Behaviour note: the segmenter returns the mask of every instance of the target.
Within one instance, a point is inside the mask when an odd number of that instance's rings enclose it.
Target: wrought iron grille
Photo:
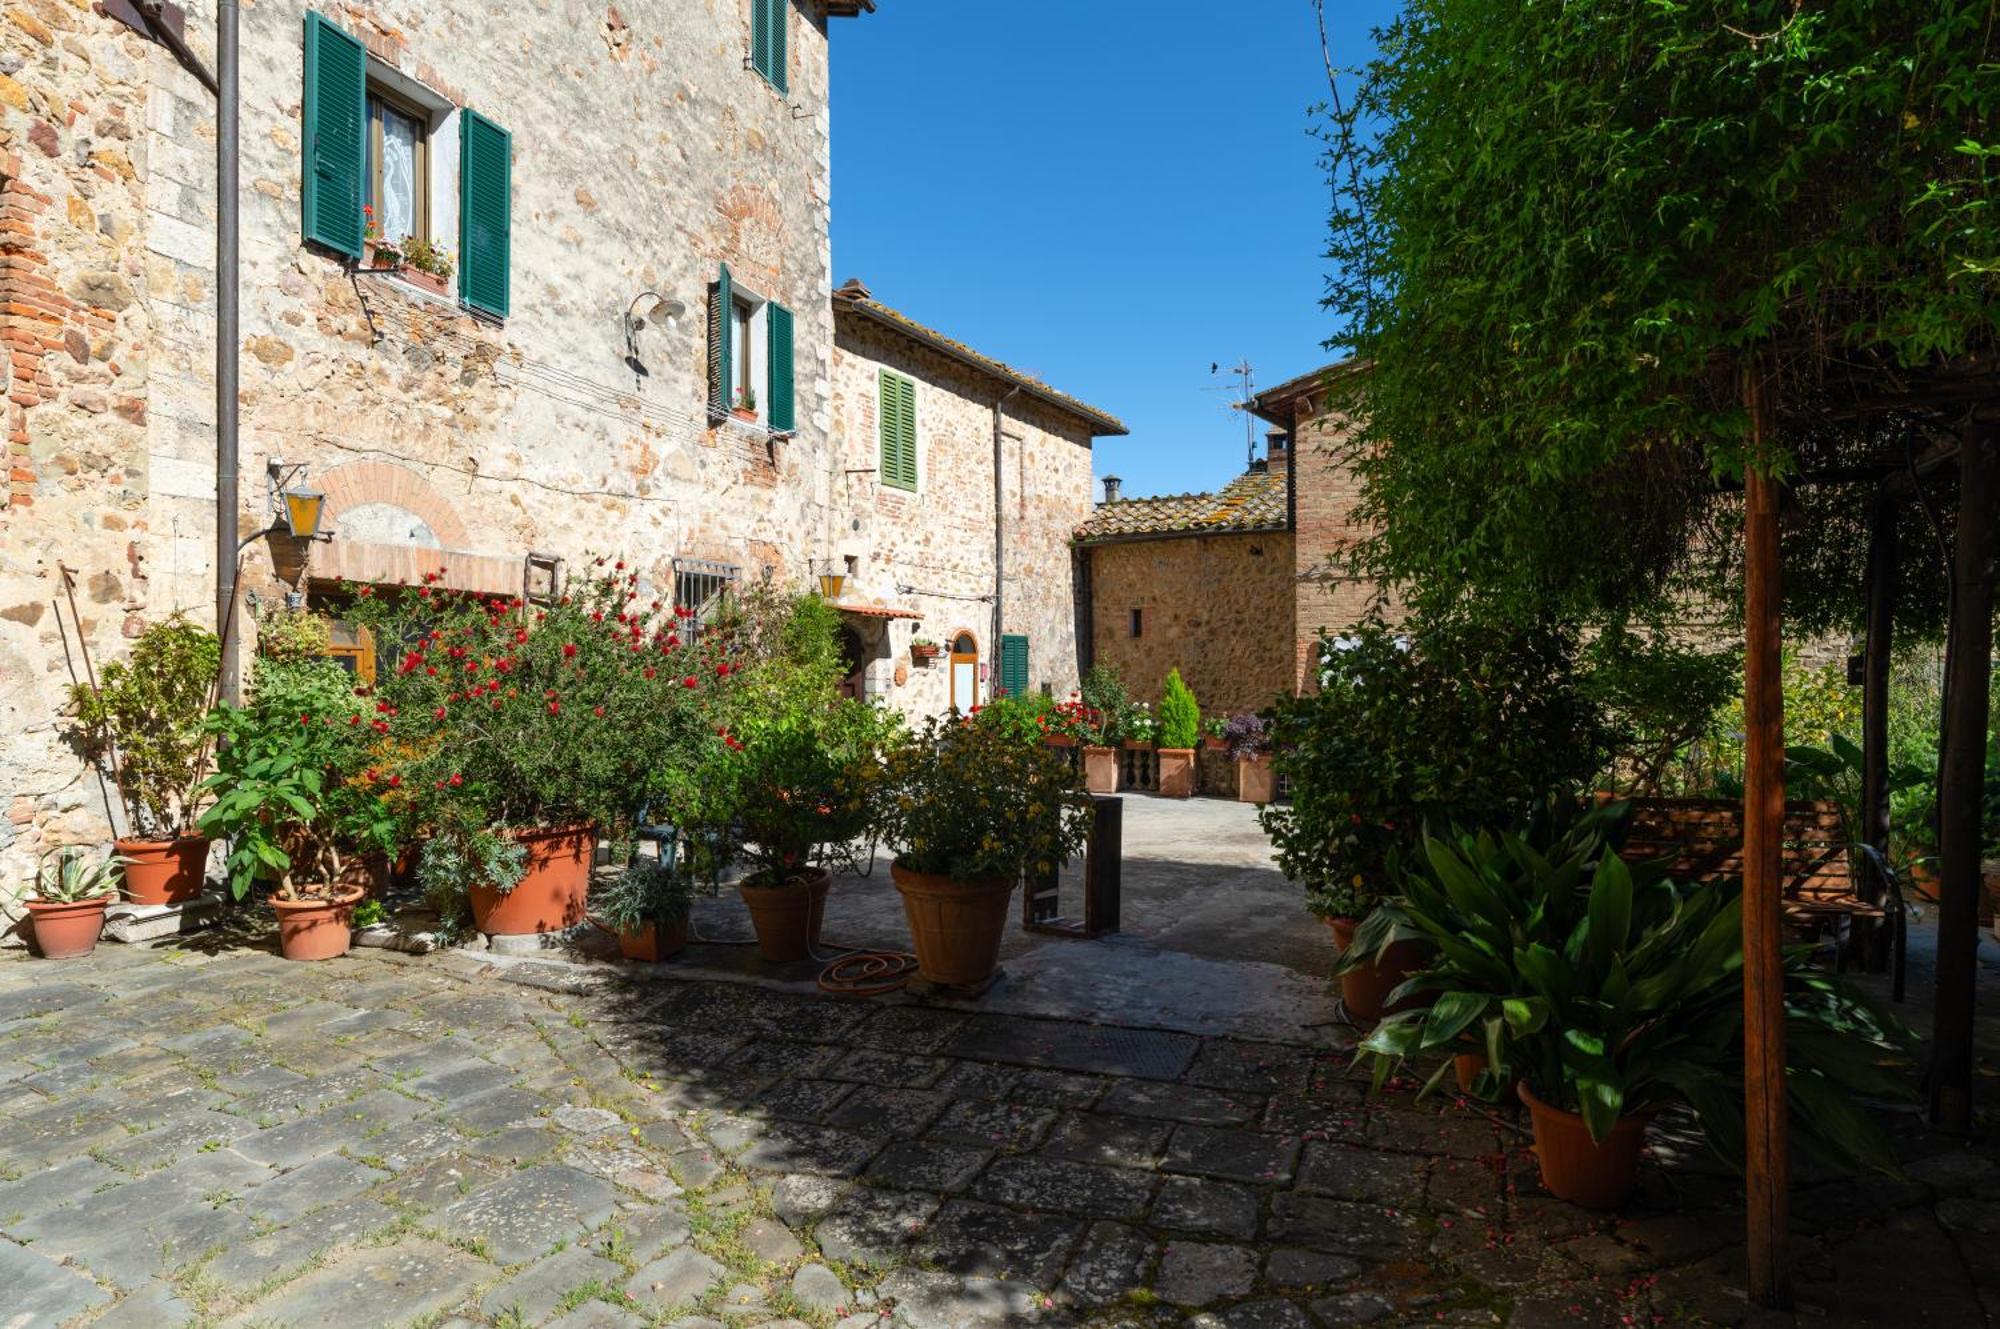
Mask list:
[[[691,611],[696,624],[706,626],[714,621],[741,580],[741,568],[737,565],[696,559],[676,558],[673,563],[675,608]]]

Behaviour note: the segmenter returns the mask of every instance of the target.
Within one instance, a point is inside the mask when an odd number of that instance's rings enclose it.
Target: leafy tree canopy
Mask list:
[[[1727,588],[1746,426],[1738,375],[1757,365],[1780,408],[1776,464],[1788,472],[1894,463],[1926,422],[1849,410],[1854,402],[1990,354],[2000,339],[2000,212],[1994,208],[1995,110],[2000,97],[1993,0],[1871,0],[1596,3],[1410,0],[1362,75],[1359,98],[1330,117],[1334,344],[1349,346],[1370,372],[1334,379],[1334,405],[1355,414],[1354,460],[1365,482],[1364,516],[1383,530],[1362,552],[1370,571],[1405,582],[1415,600],[1477,599],[1589,615],[1667,605],[1676,593]],[[1867,489],[1851,484],[1826,496],[1826,539],[1794,522],[1789,612],[1807,628],[1846,617],[1859,579],[1858,517]]]

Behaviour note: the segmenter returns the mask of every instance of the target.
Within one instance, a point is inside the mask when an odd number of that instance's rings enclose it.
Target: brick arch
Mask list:
[[[365,504],[386,504],[405,510],[423,521],[445,549],[465,549],[469,542],[469,530],[452,505],[420,475],[406,467],[385,461],[370,460],[347,463],[315,477],[325,497],[325,519],[336,522],[342,513]]]

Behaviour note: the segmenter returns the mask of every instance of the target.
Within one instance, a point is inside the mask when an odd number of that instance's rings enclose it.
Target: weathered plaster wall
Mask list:
[[[1207,716],[1263,708],[1293,688],[1294,662],[1290,627],[1294,595],[1292,534],[1276,532],[1131,540],[1085,547],[1091,563],[1093,662],[1115,668],[1134,697],[1157,705],[1169,670],[1177,666]],[[1131,610],[1142,610],[1142,635],[1130,635]]]
[[[868,672],[869,689],[914,717],[943,711],[950,703],[946,659],[915,664],[908,652],[911,637],[922,635],[946,647],[960,629],[974,633],[983,661],[993,662],[994,555],[993,409],[1008,385],[855,315],[838,315],[833,363],[832,433],[841,468],[824,553],[840,564],[852,557],[854,572],[846,598],[915,609],[922,621],[892,623]],[[1076,623],[1069,538],[1091,509],[1091,438],[1083,422],[1018,393],[1004,407],[1001,489],[1007,547],[1004,631],[1030,637],[1030,686],[1064,696],[1078,684]],[[918,488],[914,493],[881,484],[879,464],[879,372],[885,366],[917,381]]]
[[[277,457],[340,481],[333,544],[251,552],[245,584],[268,593],[304,569],[314,580],[449,559],[463,584],[510,583],[525,551],[619,550],[664,583],[675,555],[717,559],[803,585],[836,475],[828,440],[831,356],[827,43],[824,18],[811,0],[793,8],[789,98],[746,69],[750,0],[623,0],[615,6],[509,6],[502,25],[488,4],[410,0],[322,8],[381,59],[451,102],[476,108],[513,133],[512,314],[503,327],[300,243],[302,3],[268,0],[242,10],[242,532],[265,526],[263,467]],[[206,620],[213,597],[213,108],[205,91],[162,50],[68,0],[18,0],[0,23],[0,331],[8,345],[8,503],[0,515],[0,673],[8,811],[0,829],[0,893],[16,890],[41,845],[100,837],[104,808],[49,726],[67,676],[51,609],[59,560],[76,568],[85,630],[100,661],[146,623],[182,606]],[[744,286],[796,312],[798,436],[780,441],[734,423],[710,429],[704,410],[706,289],[723,261]],[[641,333],[637,369],[627,365],[621,316],[635,295],[651,288],[687,304],[680,326]],[[187,31],[206,58],[213,5],[193,3]]]

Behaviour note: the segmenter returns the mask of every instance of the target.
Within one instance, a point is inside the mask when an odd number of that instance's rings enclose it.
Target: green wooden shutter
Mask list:
[[[883,369],[879,374],[879,399],[880,471],[882,484],[914,491],[917,486],[915,412],[915,384],[911,379]]]
[[[509,132],[468,108],[461,114],[460,131],[461,158],[460,169],[461,214],[459,268],[461,297],[466,305],[504,319],[509,313],[511,194],[511,138]]]
[[[765,307],[768,342],[767,371],[767,423],[773,431],[791,432],[795,427],[794,354],[794,319],[790,310],[772,301]]]
[[[752,0],[752,63],[757,72],[781,92],[788,92],[788,39],[787,22],[790,0]]]
[[[720,266],[719,279],[711,286],[708,334],[708,366],[709,414],[712,421],[724,420],[730,413],[732,376],[731,372],[732,294],[731,276],[727,264]]]
[[[313,11],[305,18],[303,120],[304,151],[302,221],[304,239],[356,259],[361,255],[364,237],[364,151],[366,118],[365,53],[360,42]]]
[[[917,435],[916,414],[916,386],[914,380],[902,376],[898,381],[901,400],[899,418],[901,432],[900,439],[899,479],[903,487],[914,491],[918,485]]]
[[[1029,638],[1022,634],[1003,634],[1001,641],[1001,686],[1006,696],[1020,697],[1027,695],[1029,684]]]

